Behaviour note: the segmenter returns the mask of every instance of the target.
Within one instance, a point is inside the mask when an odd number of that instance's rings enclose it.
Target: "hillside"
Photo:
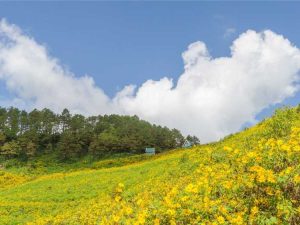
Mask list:
[[[284,108],[276,112],[272,118],[267,119],[255,126],[233,135],[229,136],[218,142],[207,145],[202,145],[188,149],[174,150],[151,157],[144,157],[130,156],[123,158],[108,159],[94,163],[92,167],[62,168],[59,173],[48,170],[36,174],[33,168],[30,174],[24,170],[11,168],[0,170],[0,224],[300,224],[300,114],[296,108]]]

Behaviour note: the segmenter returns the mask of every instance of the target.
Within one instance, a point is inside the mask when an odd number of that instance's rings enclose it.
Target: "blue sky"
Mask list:
[[[183,65],[181,54],[187,47],[191,43],[198,40],[204,41],[214,57],[228,55],[231,42],[241,33],[249,29],[254,29],[258,31],[265,29],[270,29],[283,35],[300,47],[300,32],[295,31],[299,28],[300,13],[299,15],[300,3],[240,3],[236,2],[230,3],[222,3],[218,2],[212,3],[205,2],[201,3],[170,3],[148,2],[144,3],[134,2],[125,3],[115,2],[111,3],[83,2],[51,2],[35,3],[27,2],[25,3],[1,3],[0,16],[6,18],[11,23],[17,24],[26,32],[35,38],[38,42],[46,44],[52,55],[58,58],[75,73],[82,75],[86,73],[93,76],[96,81],[109,95],[113,95],[120,88],[127,84],[135,83],[140,84],[149,79],[158,79],[164,76],[169,76],[175,79],[182,73]],[[226,30],[232,28],[237,31],[228,37],[224,37]]]
[[[112,97],[126,85],[135,84],[139,86],[149,79],[158,80],[165,76],[177,80],[184,70],[181,54],[186,50],[188,45],[196,41],[201,41],[205,43],[212,57],[229,56],[231,43],[242,33],[249,29],[259,31],[269,29],[287,38],[296,46],[300,47],[300,34],[299,29],[300,13],[300,3],[294,2],[287,3],[281,2],[248,2],[244,3],[234,2],[221,3],[217,2],[188,3],[178,2],[171,3],[167,2],[111,2],[41,2],[12,3],[4,2],[0,4],[0,17],[6,18],[9,23],[15,24],[21,28],[25,34],[33,37],[37,42],[46,46],[51,56],[59,59],[61,64],[78,76],[87,74],[95,79],[96,85],[102,88],[108,96]],[[298,93],[295,97],[286,99],[282,104],[294,105],[299,103],[300,96]],[[271,113],[274,107],[262,110],[264,111],[257,116],[258,120]],[[3,82],[0,82],[2,98],[8,93]]]

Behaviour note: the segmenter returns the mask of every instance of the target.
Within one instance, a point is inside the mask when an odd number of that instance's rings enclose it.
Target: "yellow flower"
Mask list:
[[[251,208],[251,213],[252,215],[256,215],[259,211],[259,208],[256,206],[255,206]]]
[[[122,199],[121,198],[120,196],[116,196],[115,199],[116,202],[118,202]]]
[[[232,181],[224,181],[223,184],[222,184],[225,189],[231,189],[233,185]]]
[[[234,152],[234,154],[237,154],[241,151],[239,149],[235,149]]]
[[[170,223],[170,225],[176,225],[176,221],[173,219],[169,221]]]
[[[131,207],[126,207],[125,210],[126,214],[128,215],[132,214],[133,211]]]
[[[117,215],[113,215],[113,221],[117,223],[119,222],[120,218],[121,217]]]
[[[232,224],[236,225],[240,225],[244,224],[244,221],[242,216],[240,215],[239,215],[235,218],[231,219]]]
[[[270,187],[268,187],[265,189],[267,194],[270,195],[274,195],[274,192],[272,188]]]
[[[192,214],[192,210],[188,209],[184,209],[184,215],[188,215],[187,216],[191,214]]]
[[[198,189],[194,184],[190,183],[185,189],[186,192],[195,193],[199,192],[198,191]]]
[[[153,223],[154,221],[154,225],[160,225],[160,221],[157,217],[156,219],[154,219]]]
[[[182,203],[183,202],[185,202],[190,198],[188,196],[185,196],[181,198]]]
[[[218,210],[223,214],[226,214],[227,213],[227,209],[223,206],[220,206]]]
[[[175,210],[171,209],[168,209],[166,213],[170,216],[174,216],[176,214]]]
[[[144,224],[145,222],[146,213],[144,212],[143,212],[139,214],[138,217],[138,224]]]
[[[300,175],[296,175],[296,177],[295,175],[293,179],[296,184],[299,184],[300,182]]]
[[[223,150],[224,148],[224,150],[229,152],[232,151],[232,148],[227,146],[224,146]]]
[[[136,203],[137,205],[141,205],[143,201],[142,199],[138,199]]]
[[[123,192],[124,186],[124,184],[123,183],[119,183],[116,189],[116,192],[120,192],[119,193]]]
[[[218,216],[217,218],[217,222],[220,224],[224,224],[225,222],[225,220],[223,216]]]

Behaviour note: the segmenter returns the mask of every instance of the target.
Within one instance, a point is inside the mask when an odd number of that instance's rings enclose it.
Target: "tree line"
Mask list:
[[[109,154],[125,152],[132,153],[143,153],[146,147],[154,147],[158,152],[170,149],[181,147],[186,140],[197,144],[199,141],[196,137],[188,136],[187,139],[181,134],[179,130],[155,125],[140,119],[136,116],[104,115],[86,117],[79,114],[72,115],[66,108],[62,113],[57,114],[48,109],[39,110],[35,109],[29,112],[12,107],[10,108],[4,108],[0,107],[0,156],[5,159],[16,158],[25,160],[45,154],[55,154],[59,159],[64,161],[77,159],[87,155],[98,157]]]

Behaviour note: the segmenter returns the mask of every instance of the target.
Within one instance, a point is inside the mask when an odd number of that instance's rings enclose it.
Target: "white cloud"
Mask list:
[[[92,78],[88,76],[77,78],[70,72],[60,66],[58,60],[49,56],[44,46],[37,43],[34,39],[23,34],[19,28],[13,25],[8,24],[4,19],[0,23],[0,79],[4,80],[9,91],[17,95],[19,103],[22,99],[29,108],[39,108],[48,107],[56,111],[60,111],[65,107],[70,109],[74,112],[88,114],[92,113],[95,114],[100,112],[107,113],[111,112],[109,98],[104,94],[102,90],[96,87]]]
[[[225,30],[224,36],[223,34],[224,38],[226,38],[230,37],[236,33],[236,29],[232,27],[228,28]]]
[[[157,123],[179,128],[185,133],[192,133],[197,135],[205,142],[215,140],[237,130],[246,122],[253,121],[258,113],[263,109],[273,104],[280,102],[286,98],[292,96],[298,89],[296,83],[299,79],[300,59],[299,49],[293,47],[289,41],[281,36],[269,31],[258,33],[254,31],[246,31],[231,45],[231,56],[213,59],[209,54],[203,42],[197,42],[190,45],[187,51],[183,53],[185,71],[180,77],[175,86],[170,79],[164,78],[159,81],[148,81],[138,88],[136,94],[130,89],[127,94],[115,99],[124,113],[132,114],[136,113],[141,117]]]
[[[59,111],[66,107],[72,111],[87,114],[102,114],[106,113],[135,114],[151,122],[180,129],[185,134],[195,134],[204,142],[216,140],[230,133],[238,130],[244,123],[254,121],[256,115],[264,108],[282,101],[286,98],[294,95],[298,88],[297,83],[299,79],[300,61],[300,51],[285,38],[268,30],[259,33],[250,30],[240,35],[233,43],[231,47],[231,57],[212,58],[207,48],[203,42],[196,42],[190,45],[182,55],[184,62],[184,72],[179,78],[177,83],[166,77],[158,81],[149,80],[139,87],[131,85],[118,92],[113,99],[108,98],[100,88],[96,87],[92,78],[87,76],[81,77],[76,77],[70,72],[62,68],[57,60],[49,56],[45,47],[39,44],[33,39],[25,35],[16,27],[2,20],[0,24],[0,77],[6,84],[9,90],[16,95],[18,104],[25,104],[27,108],[41,108],[46,107]]]

